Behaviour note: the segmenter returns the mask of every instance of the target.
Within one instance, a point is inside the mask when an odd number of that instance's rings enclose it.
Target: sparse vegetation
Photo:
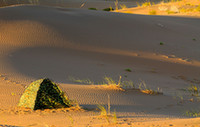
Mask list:
[[[127,9],[127,6],[124,4],[120,4],[120,8],[123,9]]]
[[[117,117],[116,110],[114,110],[113,117],[113,121],[116,125],[117,123]]]
[[[156,15],[157,13],[157,11],[155,10],[150,10],[149,13],[149,15]]]
[[[119,76],[119,81],[117,82],[115,81],[110,77],[105,76],[104,79],[103,85],[104,85],[112,89],[121,90],[123,91],[125,89],[122,88],[121,79],[123,77]]]
[[[167,11],[166,10],[167,14],[175,14],[176,12],[168,10]]]
[[[190,95],[194,96],[199,97],[200,91],[200,87],[196,85],[192,84],[186,89],[192,94]]]
[[[133,88],[134,90],[135,86],[133,82],[134,81],[129,80],[131,81],[124,81],[121,83],[123,88],[126,88],[124,89],[129,88]]]
[[[100,110],[101,114],[101,116],[107,116],[107,112],[106,108],[102,105],[99,104],[97,105]]]
[[[126,68],[125,71],[129,72],[133,72],[132,71],[130,68]]]
[[[200,117],[200,111],[192,110],[188,111],[186,111],[185,115],[191,117]]]
[[[113,117],[110,115],[108,115],[106,108],[102,105],[98,105],[98,109],[99,108],[101,113],[100,117],[102,117],[106,119],[107,123],[111,124],[109,123],[112,123],[110,121],[110,117]]]
[[[160,45],[164,45],[164,42],[160,42]]]
[[[174,99],[178,100],[178,103],[183,103],[184,102],[184,98],[182,94],[180,93],[176,93],[176,96],[175,94]]]
[[[143,4],[142,2],[142,7],[150,7],[151,6],[151,2],[144,2]]]
[[[72,105],[74,109],[78,110],[82,109],[82,108],[76,100],[69,100],[71,101],[71,105]]]
[[[105,83],[106,81],[105,85],[116,85],[120,86],[120,82],[116,83],[118,82],[115,81],[110,77],[105,76],[104,79]],[[120,79],[121,81],[121,77],[120,75]]]
[[[147,87],[146,83],[143,81],[142,80],[140,84],[139,82],[139,90],[143,93],[153,95],[163,94],[160,88],[157,88],[157,90],[153,90]]]
[[[95,8],[87,8],[90,10],[98,10]]]
[[[91,85],[95,83],[93,82],[89,79],[83,79],[75,78],[71,76],[69,76],[68,79],[73,82],[78,83],[86,84]]]
[[[143,81],[140,82],[137,88],[134,83],[132,82],[134,81],[128,80],[130,81],[126,80],[122,81],[122,77],[120,75],[119,78],[118,82],[112,79],[111,77],[105,76],[103,82],[99,83],[100,84],[96,86],[106,86],[106,88],[110,88],[111,89],[124,91],[128,88],[129,89],[136,89],[143,93],[148,94],[155,95],[159,94],[163,94],[161,89],[159,88],[156,89],[158,90],[153,90],[147,87],[146,83]],[[78,83],[82,83],[90,85],[94,84],[95,83],[88,79],[81,80],[83,79],[78,79],[71,77],[69,79],[74,82]]]
[[[138,2],[136,2],[138,8],[139,6],[140,8],[140,3]]]
[[[111,7],[103,9],[103,11],[111,11],[115,10]]]
[[[98,104],[97,106],[99,109],[101,113],[100,117],[101,117],[105,118],[108,124],[114,123],[115,125],[117,122],[117,120],[116,109],[113,114],[110,112],[110,107],[111,109],[110,104],[110,97],[108,94],[108,101],[107,110],[106,110],[105,106]]]

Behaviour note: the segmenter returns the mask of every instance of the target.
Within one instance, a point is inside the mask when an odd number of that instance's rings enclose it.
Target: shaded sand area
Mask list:
[[[20,4],[35,4],[40,5],[57,6],[67,8],[83,8],[81,9],[96,8],[98,10],[100,10],[111,7],[114,8],[116,8],[115,2],[117,1],[115,0],[19,0],[3,0],[1,1],[0,2],[0,6],[4,6]],[[136,7],[137,5],[137,3],[141,3],[141,4],[146,1],[140,0],[141,1],[135,0],[118,0],[118,6],[125,5],[127,7]],[[155,3],[158,3],[162,1],[163,0],[148,0]]]
[[[198,108],[200,105],[198,98],[192,96],[187,90],[191,83],[195,85],[200,85],[200,60],[199,56],[200,52],[199,48],[200,44],[200,18],[194,18],[169,17],[159,16],[150,16],[125,14],[97,11],[38,6],[27,6],[23,5],[0,8],[0,87],[1,91],[0,96],[0,125],[31,126],[108,126],[147,126],[160,126],[164,127],[173,126],[200,126],[199,118],[190,118],[185,115],[187,111],[194,110],[198,113]],[[17,104],[21,95],[27,86],[33,81],[45,77],[52,79],[59,84],[59,85],[69,98],[78,102],[85,110],[77,111],[67,111],[63,109],[57,110],[33,111],[17,108]],[[123,86],[125,91],[116,90],[104,87],[99,87],[98,83],[102,81],[104,76],[111,77],[118,82],[120,76],[122,77],[122,81],[131,80],[136,88],[139,88],[139,82],[144,81],[148,87],[154,90],[158,88],[162,89],[163,94],[155,95],[147,95],[135,89]],[[100,113],[97,109],[98,104],[108,105],[108,96],[110,94],[111,112],[116,111],[117,116],[117,120],[108,120],[103,117],[99,117]],[[78,79],[89,79],[95,82],[91,86],[83,83],[76,83],[68,77],[72,76]],[[127,68],[132,71],[126,71]]]

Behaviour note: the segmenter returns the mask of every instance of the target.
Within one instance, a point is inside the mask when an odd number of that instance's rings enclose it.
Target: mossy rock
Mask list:
[[[29,108],[33,110],[42,109],[53,109],[70,107],[71,105],[69,100],[64,94],[58,86],[50,80],[48,79],[39,79],[39,80],[32,82],[25,91],[23,95],[21,97],[18,106],[21,107]]]

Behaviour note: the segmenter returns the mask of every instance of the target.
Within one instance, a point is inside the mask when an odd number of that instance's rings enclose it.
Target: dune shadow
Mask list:
[[[12,67],[17,72],[27,76],[35,79],[44,78],[49,78],[53,80],[54,81],[61,83],[75,83],[68,78],[72,77],[84,79],[93,79],[98,82],[98,80],[100,81],[106,75],[113,75],[118,76],[119,74],[119,66],[115,66],[111,65],[105,66],[103,58],[103,56],[99,56],[103,59],[99,59],[94,55],[90,52],[79,51],[71,49],[63,48],[42,47],[38,47],[34,48],[26,48],[18,50],[14,52],[8,57],[7,58]]]

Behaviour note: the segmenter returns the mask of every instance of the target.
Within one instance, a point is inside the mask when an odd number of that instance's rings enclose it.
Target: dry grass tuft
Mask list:
[[[156,15],[157,13],[157,11],[155,10],[150,10],[149,13],[149,15]]]
[[[143,81],[141,81],[140,85],[139,83],[139,88],[140,92],[151,95],[156,95],[163,94],[163,93],[160,88],[157,88],[157,90],[153,90],[147,87],[146,83]]]

